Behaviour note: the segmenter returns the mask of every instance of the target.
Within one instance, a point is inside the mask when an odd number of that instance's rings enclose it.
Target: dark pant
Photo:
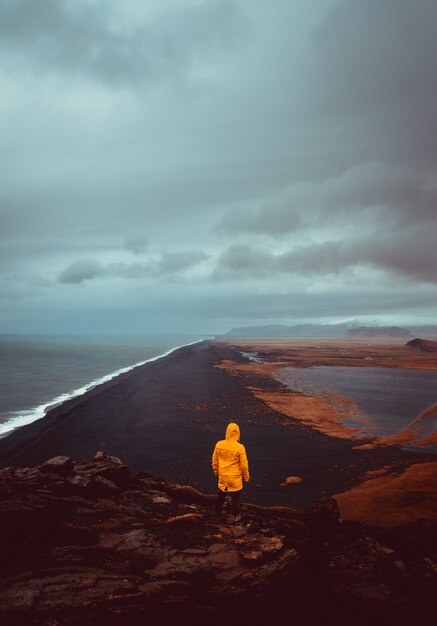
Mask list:
[[[240,512],[240,500],[241,490],[237,491],[229,492],[222,491],[221,489],[218,489],[215,505],[215,512],[218,516],[221,513],[224,502],[225,501],[226,493],[229,493],[231,497],[232,511],[234,515],[238,515]]]

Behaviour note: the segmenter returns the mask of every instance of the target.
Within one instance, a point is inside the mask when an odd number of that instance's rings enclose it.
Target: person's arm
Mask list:
[[[216,476],[218,475],[219,467],[219,462],[218,455],[217,444],[214,449],[213,455],[212,458],[212,468]]]
[[[244,445],[241,444],[242,448],[240,454],[240,467],[244,481],[249,483],[250,478],[248,460],[246,452]]]

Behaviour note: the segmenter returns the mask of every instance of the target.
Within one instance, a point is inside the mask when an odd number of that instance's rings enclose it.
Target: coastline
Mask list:
[[[168,356],[172,353],[180,348],[202,342],[205,338],[182,345],[173,347],[161,354],[137,362],[131,365],[119,368],[109,373],[94,379],[83,385],[70,391],[64,392],[49,400],[34,406],[32,408],[15,411],[15,415],[5,422],[0,423],[0,440],[8,436],[17,429],[41,419],[52,409],[61,405],[69,400],[76,398],[101,385],[112,380],[120,375],[131,371],[135,368]]]
[[[437,412],[436,403],[397,432],[385,437],[377,436],[366,430],[369,425],[367,418],[357,416],[358,406],[353,399],[330,390],[302,393],[286,383],[282,374],[289,367],[303,371],[311,367],[379,368],[389,368],[400,371],[416,370],[433,372],[437,370],[437,355],[413,350],[401,340],[321,340],[279,340],[254,338],[234,341],[230,344],[243,350],[247,358],[245,364],[224,360],[219,366],[233,376],[240,378],[252,394],[293,422],[298,422],[318,432],[354,445],[352,449],[364,459],[367,455],[368,467],[359,476],[355,476],[339,490],[328,493],[337,500],[342,518],[382,526],[402,525],[423,518],[437,521],[437,502],[435,486],[437,475],[437,455],[435,451],[436,431],[432,431]],[[278,386],[266,385],[263,380],[277,380]]]
[[[267,370],[236,375],[219,366],[228,360],[243,366],[248,363],[240,347],[221,340],[206,340],[199,343],[177,349],[167,356],[142,365],[50,410],[44,418],[19,429],[0,441],[0,465],[28,466],[42,463],[51,457],[63,454],[78,459],[86,459],[102,448],[107,453],[121,458],[135,471],[141,470],[212,493],[216,491],[216,483],[210,467],[211,454],[215,442],[222,438],[228,421],[238,421],[242,431],[242,441],[246,446],[251,467],[251,482],[244,487],[244,501],[265,505],[283,505],[302,509],[312,505],[324,494],[342,493],[360,483],[368,471],[376,471],[388,465],[396,473],[412,464],[436,459],[433,455],[403,451],[397,446],[386,446],[368,450],[356,450],[357,441],[330,436],[281,413],[252,392],[252,388],[262,388],[265,393],[279,393],[284,386],[272,377]],[[298,476],[302,481],[286,480]]]
[[[224,342],[243,350],[248,362],[240,363],[224,360],[219,366],[232,375],[244,378],[254,373],[277,380],[280,384],[279,388],[272,391],[264,386],[248,386],[251,392],[272,408],[286,416],[298,420],[314,429],[333,437],[363,441],[365,446],[415,444],[422,447],[435,444],[435,434],[414,433],[414,427],[421,427],[425,418],[433,418],[437,410],[437,388],[435,396],[431,395],[432,406],[425,405],[419,413],[393,432],[388,433],[384,436],[373,433],[368,419],[360,414],[360,407],[357,399],[335,389],[335,382],[331,381],[329,389],[320,385],[310,389],[301,388],[301,381],[287,382],[287,371],[304,372],[312,368],[335,368],[351,372],[359,368],[378,371],[429,372],[437,371],[437,355],[412,351],[402,340],[361,340],[331,339],[318,344],[316,340],[290,340],[280,341],[268,338],[247,339]]]

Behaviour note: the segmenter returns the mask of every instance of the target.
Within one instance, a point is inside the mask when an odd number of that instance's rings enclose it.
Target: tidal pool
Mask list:
[[[406,429],[426,411],[437,404],[437,372],[411,369],[372,367],[322,366],[307,368],[284,368],[281,372],[280,380],[295,391],[308,395],[317,395],[325,398],[328,403],[338,407],[349,425],[363,429],[361,434],[358,430],[357,435],[367,436],[388,437],[396,435]],[[420,427],[420,436],[431,435],[437,425],[437,417],[434,413]],[[340,402],[336,402],[336,393],[353,401],[353,408],[342,406]],[[363,417],[368,423],[363,423]]]

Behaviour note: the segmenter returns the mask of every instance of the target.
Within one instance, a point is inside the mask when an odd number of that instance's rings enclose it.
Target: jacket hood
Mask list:
[[[239,426],[235,423],[231,423],[227,425],[226,434],[226,440],[234,440],[239,441],[240,437],[240,431]]]

